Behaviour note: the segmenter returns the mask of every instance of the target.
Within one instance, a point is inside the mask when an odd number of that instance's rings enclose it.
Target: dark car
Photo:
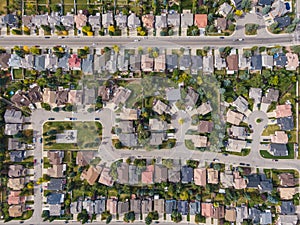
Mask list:
[[[36,164],[37,160],[35,158],[34,160],[34,164]]]
[[[223,153],[224,156],[228,156],[228,154],[227,153]]]
[[[43,159],[39,160],[42,162],[40,163],[43,163]]]
[[[40,143],[44,142],[43,141],[43,138],[40,138]]]
[[[48,120],[55,120],[55,118],[48,118]]]
[[[49,36],[45,36],[45,39],[49,39],[51,37]]]
[[[100,118],[95,118],[95,120],[100,120]]]
[[[240,163],[240,165],[247,165],[244,163]]]
[[[222,36],[218,38],[223,39],[226,38]]]

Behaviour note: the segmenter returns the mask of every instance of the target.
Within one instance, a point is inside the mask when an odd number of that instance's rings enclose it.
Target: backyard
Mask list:
[[[45,123],[43,127],[44,147],[45,150],[97,150],[101,142],[102,130],[102,125],[98,122],[85,121],[83,122],[75,121],[77,122],[71,122],[49,122]]]

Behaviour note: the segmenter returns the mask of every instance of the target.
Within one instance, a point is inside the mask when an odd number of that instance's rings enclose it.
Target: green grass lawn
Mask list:
[[[47,4],[48,1],[46,0],[37,0],[38,4]]]
[[[97,150],[101,142],[102,130],[102,125],[98,122],[81,122],[77,121],[75,122],[67,121],[65,122],[49,122],[45,123],[43,128],[44,140],[44,149],[47,150]],[[77,143],[56,143],[56,136],[55,131],[57,134],[65,132],[63,130],[77,130]]]
[[[288,152],[288,156],[274,156],[271,154],[266,150],[260,150],[260,153],[263,158],[272,159],[294,159],[294,145],[293,143],[289,143],[287,144]]]
[[[19,80],[24,79],[23,73],[23,69],[14,69],[13,71],[13,75],[14,79]]]
[[[4,12],[6,12],[6,8],[7,4],[6,5],[6,0],[2,0],[1,2],[0,0],[0,12],[6,13]]]
[[[249,155],[249,154],[251,150],[252,149],[242,149],[242,151],[240,152],[230,152],[226,151],[226,153],[233,155],[241,156],[245,156]]]
[[[268,135],[273,134],[276,132],[274,131],[278,131],[281,130],[279,126],[277,125],[268,125],[266,129],[263,131],[262,136],[270,136]]]

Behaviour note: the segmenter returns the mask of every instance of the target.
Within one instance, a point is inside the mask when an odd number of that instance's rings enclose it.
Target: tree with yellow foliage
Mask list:
[[[236,9],[235,14],[240,17],[243,15],[243,11],[241,10],[237,10]]]
[[[116,32],[115,31],[115,27],[112,25],[108,27],[108,31],[112,33]]]
[[[25,45],[24,47],[23,45],[23,49],[25,53],[29,53],[30,52],[30,48],[29,47]]]
[[[92,31],[88,31],[90,32],[87,32],[87,36],[93,36],[93,32]]]
[[[115,53],[119,53],[120,50],[118,45],[114,45],[113,48],[113,49]]]

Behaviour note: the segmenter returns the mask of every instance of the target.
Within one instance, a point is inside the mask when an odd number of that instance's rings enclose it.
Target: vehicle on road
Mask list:
[[[215,162],[219,162],[219,159],[215,158],[212,160]]]
[[[36,139],[37,138],[33,137],[32,142],[35,143],[36,143]]]
[[[135,39],[134,42],[139,42],[140,40],[139,39]]]
[[[240,163],[240,165],[247,165],[244,163]]]
[[[34,164],[36,164],[37,160],[38,159],[34,159]]]
[[[50,36],[46,36],[43,38],[48,39],[50,38]]]
[[[40,143],[44,142],[43,141],[43,138],[40,138]]]
[[[100,118],[95,118],[95,120],[100,120]]]
[[[43,192],[43,188],[40,188],[40,192],[42,193]]]
[[[221,39],[225,39],[225,37],[221,36],[222,37],[218,37]]]
[[[55,118],[48,118],[48,120],[55,120]]]
[[[77,120],[78,119],[73,117],[71,118],[69,119],[73,121]]]
[[[224,156],[228,156],[228,154],[227,153],[223,153]]]
[[[42,162],[40,163],[43,163],[43,159],[39,160]]]

